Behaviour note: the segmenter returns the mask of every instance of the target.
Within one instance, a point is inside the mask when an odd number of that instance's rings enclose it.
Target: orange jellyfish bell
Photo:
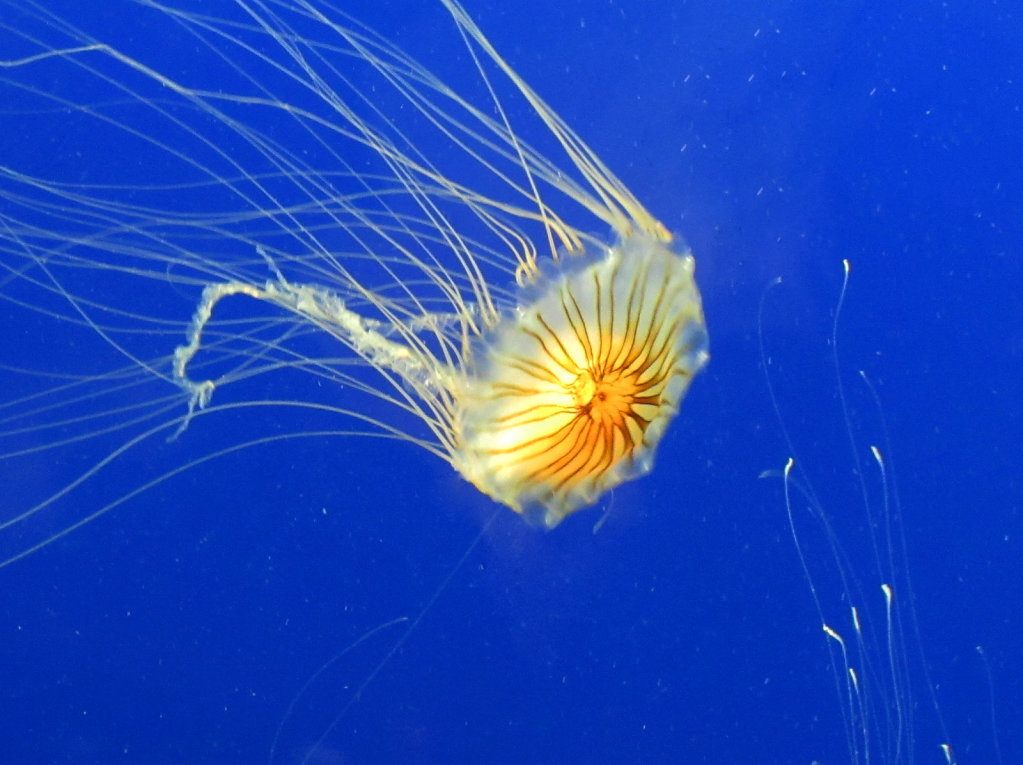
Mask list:
[[[523,292],[533,300],[521,305],[487,336],[477,360],[468,367],[456,422],[457,450],[451,462],[479,490],[514,509],[533,522],[553,528],[568,514],[597,500],[608,489],[651,470],[656,446],[679,407],[692,378],[708,360],[708,343],[699,294],[694,281],[694,260],[688,249],[649,233],[632,231],[608,248],[562,260]]]

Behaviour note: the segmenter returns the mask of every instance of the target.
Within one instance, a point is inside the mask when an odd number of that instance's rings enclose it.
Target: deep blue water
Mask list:
[[[782,467],[794,447],[844,550],[857,607],[883,632],[881,597],[831,357],[832,324],[846,258],[853,270],[838,328],[840,372],[870,506],[882,519],[885,505],[867,447],[883,448],[907,546],[895,545],[898,570],[910,571],[918,626],[895,651],[914,664],[924,655],[945,728],[938,724],[926,678],[917,672],[897,694],[883,682],[867,690],[879,707],[898,697],[914,722],[911,751],[872,750],[872,762],[944,762],[937,745],[950,742],[962,763],[1019,762],[1023,708],[1023,493],[1019,476],[1023,261],[1023,19],[1005,3],[716,3],[467,2],[470,11],[508,59],[660,219],[690,242],[697,259],[713,356],[661,447],[654,474],[615,490],[606,523],[593,534],[600,511],[582,512],[545,534],[503,510],[461,565],[455,566],[497,508],[438,461],[408,445],[354,438],[292,440],[249,450],[192,469],[0,572],[0,762],[267,762],[279,726],[275,763],[300,762],[342,709],[346,714],[310,755],[309,762],[528,762],[847,763],[851,759],[824,638],[790,534],[780,480],[757,476]],[[27,131],[14,100],[1,108],[0,166],[59,174],[82,165],[88,134]],[[4,302],[3,364],[95,372],[49,321]],[[344,6],[445,73],[459,66],[429,42],[444,16],[421,8],[388,12],[369,2]],[[199,420],[175,443],[154,439],[144,452],[104,473],[105,490],[124,493],[138,485],[138,470],[167,470],[219,442]],[[55,490],[90,462],[88,445],[2,472],[11,517],[24,484]],[[95,29],[160,46],[171,33],[113,4]],[[450,573],[452,577],[409,637],[351,706],[347,705],[409,623],[388,627],[347,651],[364,634],[396,617],[416,618]],[[798,502],[796,514],[814,568],[826,571],[825,538]],[[826,572],[820,589],[830,624],[850,638],[846,604]],[[790,444],[771,404],[758,344],[762,332]],[[112,146],[102,178],[133,162]],[[124,310],[146,310],[150,295],[125,292]],[[865,370],[881,401],[886,431],[858,370]],[[81,517],[94,497],[85,489],[68,512]],[[872,716],[873,744],[895,739]],[[181,299],[183,334],[196,294]],[[266,397],[288,395],[266,377]],[[57,10],[73,18],[81,5],[62,2]],[[6,4],[0,24],[19,23]]]

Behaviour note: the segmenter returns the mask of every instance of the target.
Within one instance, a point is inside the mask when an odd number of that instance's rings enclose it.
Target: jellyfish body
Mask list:
[[[694,258],[646,235],[635,234],[549,278],[547,288],[498,327],[466,379],[457,426],[459,450],[454,464],[478,489],[547,527],[553,527],[569,513],[592,502],[614,485],[650,470],[657,443],[677,410],[692,378],[707,360],[707,340],[698,292],[693,279]]]

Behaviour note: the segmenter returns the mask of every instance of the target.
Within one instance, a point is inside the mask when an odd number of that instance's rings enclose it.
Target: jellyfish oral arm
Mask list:
[[[300,315],[316,325],[329,329],[356,353],[376,368],[393,372],[403,380],[418,386],[429,380],[436,381],[439,375],[430,372],[418,354],[411,347],[385,337],[374,325],[381,324],[365,318],[347,308],[340,297],[321,287],[291,283],[279,278],[260,287],[240,281],[232,281],[209,285],[204,289],[187,334],[187,342],[175,349],[173,369],[175,382],[189,395],[188,412],[176,435],[186,429],[193,413],[208,406],[217,383],[210,379],[196,381],[189,377],[187,367],[201,348],[203,330],[211,318],[216,304],[224,298],[239,295],[271,303]]]

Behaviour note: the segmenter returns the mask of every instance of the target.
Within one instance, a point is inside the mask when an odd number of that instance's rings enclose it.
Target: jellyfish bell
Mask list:
[[[511,320],[496,328],[466,379],[456,426],[459,447],[454,466],[483,492],[550,529],[579,507],[591,504],[610,487],[651,470],[654,452],[668,422],[677,412],[690,381],[707,360],[707,343],[699,296],[693,280],[694,261],[688,251],[672,249],[672,243],[633,233],[599,252],[568,263],[553,278],[540,271],[548,287],[515,311]]]

